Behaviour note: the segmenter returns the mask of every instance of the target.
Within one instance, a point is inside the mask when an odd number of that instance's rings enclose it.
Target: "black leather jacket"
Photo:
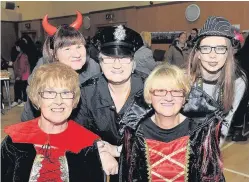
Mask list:
[[[81,90],[82,96],[81,94],[80,108],[76,112],[76,117],[72,119],[90,130],[98,135],[104,140],[114,145],[121,145],[122,131],[123,126],[137,119],[135,118],[130,118],[124,123],[120,122],[123,117],[126,116],[128,111],[127,108],[134,104],[134,98],[143,98],[143,92],[144,82],[147,76],[148,75],[141,72],[135,71],[131,76],[131,92],[126,102],[118,114],[116,111],[115,106],[109,91],[108,87],[108,83],[106,79],[102,73],[90,79],[83,84],[82,85]]]

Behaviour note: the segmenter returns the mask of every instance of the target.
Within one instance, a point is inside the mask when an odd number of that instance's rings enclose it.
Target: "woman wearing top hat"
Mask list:
[[[93,37],[92,42],[99,51],[99,63],[103,73],[93,77],[81,85],[81,106],[79,109],[77,117],[74,120],[86,127],[100,136],[105,143],[106,144],[110,143],[109,148],[110,146],[112,152],[105,154],[111,156],[118,157],[122,148],[121,140],[125,126],[130,125],[138,118],[134,113],[147,114],[151,109],[147,106],[143,100],[143,92],[144,82],[147,76],[146,74],[139,72],[135,70],[136,65],[133,59],[133,56],[136,50],[143,46],[143,41],[140,35],[133,30],[121,25],[117,26],[107,27],[97,32],[95,36]],[[117,167],[116,170],[104,171],[108,174],[117,174]],[[130,117],[124,121],[120,122],[123,116],[129,114]],[[136,107],[132,112],[127,110],[132,106]],[[110,181],[117,181],[118,179],[114,176]]]
[[[235,112],[244,94],[246,85],[246,79],[243,72],[240,69],[233,55],[234,52],[232,44],[234,40],[235,36],[232,26],[229,21],[222,17],[212,16],[208,18],[196,39],[196,43],[189,57],[188,74],[190,76],[193,85],[188,102],[182,110],[187,113],[192,117],[205,117],[204,112],[199,109],[202,104],[200,102],[201,92],[203,91],[210,95],[212,99],[216,100],[219,104],[223,111],[223,116],[225,116],[225,122],[222,123],[221,134],[222,137],[221,144],[223,143],[223,139],[227,136],[232,119]],[[195,107],[196,112],[192,113],[187,112]]]

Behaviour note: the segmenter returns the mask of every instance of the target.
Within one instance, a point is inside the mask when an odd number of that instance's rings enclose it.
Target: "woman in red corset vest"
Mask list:
[[[187,118],[180,112],[188,97],[190,90],[190,83],[183,70],[175,66],[171,65],[163,64],[154,69],[145,82],[144,94],[145,102],[150,105],[156,111],[150,117],[146,117],[137,122],[137,127],[132,126],[125,129],[125,134],[122,152],[121,152],[120,178],[122,182],[130,182],[135,181],[144,182],[151,181],[162,182],[166,181],[179,182],[187,181],[196,182],[210,181],[217,182],[225,181],[222,170],[222,163],[220,159],[219,141],[220,125],[223,119],[218,117],[219,107],[210,99],[203,99],[202,102],[209,101],[205,105],[212,110],[208,116],[202,121],[198,119]],[[129,110],[134,111],[135,108]],[[202,97],[209,97],[207,95]]]

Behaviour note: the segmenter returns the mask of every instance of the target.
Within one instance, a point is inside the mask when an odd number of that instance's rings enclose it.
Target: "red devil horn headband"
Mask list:
[[[76,29],[77,30],[79,30],[83,22],[83,18],[80,12],[78,11],[76,11],[77,17],[76,19],[70,26]]]
[[[48,15],[45,15],[45,16],[42,21],[42,25],[44,29],[47,33],[48,35],[53,36],[57,30],[58,29],[54,26],[50,24],[49,25],[48,19]],[[76,30],[80,30],[79,29],[81,26],[83,22],[83,19],[81,13],[78,11],[76,11],[77,15],[77,18],[76,19],[70,26],[76,29]]]

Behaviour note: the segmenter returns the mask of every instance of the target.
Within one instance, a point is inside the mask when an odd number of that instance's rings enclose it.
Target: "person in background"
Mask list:
[[[191,52],[189,57],[188,76],[191,78],[192,86],[195,87],[211,96],[223,109],[223,113],[226,117],[224,122],[222,122],[221,139],[221,145],[223,144],[224,140],[228,133],[232,119],[244,94],[247,81],[246,80],[245,75],[238,65],[234,57],[234,50],[232,44],[233,40],[235,37],[232,26],[229,21],[222,17],[210,16],[205,23],[196,39],[196,43]],[[197,100],[190,98],[191,104],[187,107],[195,107],[198,112],[199,110],[199,115],[205,117],[205,115],[200,107],[203,107],[202,103]],[[196,95],[197,93],[192,93]]]
[[[32,72],[37,63],[39,58],[39,54],[38,53],[35,45],[33,41],[30,37],[29,35],[25,34],[20,38],[20,39],[24,41],[26,45],[25,48],[24,52],[25,51],[28,57],[30,67],[30,71]]]
[[[15,43],[15,44],[12,48],[11,51],[11,55],[10,53],[11,57],[11,61],[12,63],[15,62],[16,59],[20,52],[16,49],[16,43],[17,44],[19,40],[18,39]]]
[[[225,182],[222,165],[219,146],[219,136],[220,126],[222,119],[214,114],[221,109],[215,102],[206,102],[209,108],[209,113],[201,125],[198,119],[189,118],[180,113],[182,108],[185,103],[191,88],[189,79],[186,75],[184,70],[174,65],[162,64],[154,69],[146,80],[144,88],[144,96],[146,103],[156,110],[152,116],[141,117],[137,120],[133,122],[133,127],[129,127],[125,128],[125,135],[123,139],[123,149],[121,155],[120,170],[120,182],[130,182],[137,181],[146,182],[155,181],[160,182],[167,181],[178,182],[182,181],[201,182],[207,181],[218,182]]]
[[[95,47],[94,46],[91,38],[89,36],[90,41],[89,39],[89,43],[87,49],[89,55],[91,59],[93,59],[97,64],[98,62],[98,49]]]
[[[82,34],[78,30],[82,24],[82,16],[80,12],[77,12],[77,19],[70,25],[62,25],[57,28],[48,23],[48,16],[46,15],[43,19],[42,25],[43,25],[44,30],[49,34],[45,41],[43,48],[43,58],[40,59],[35,69],[41,65],[50,63],[55,62],[60,62],[69,66],[78,72],[79,76],[80,84],[84,83],[88,79],[94,75],[100,73],[100,66],[93,60],[87,55],[85,45],[85,40]],[[21,117],[21,121],[25,121],[30,120],[39,116],[40,112],[35,109],[32,105],[29,100],[25,105],[24,110]],[[73,115],[78,112],[76,108],[72,113]],[[32,75],[28,78],[31,79]]]
[[[186,40],[187,42],[187,36],[186,32],[182,32],[181,34],[180,32],[178,39],[175,41],[173,43],[169,48],[168,52],[166,52],[166,59],[169,64],[177,65],[178,67],[183,68],[187,67],[187,61],[189,54],[190,50],[187,45]]]
[[[16,49],[20,52],[13,64],[15,78],[14,89],[14,101],[11,105],[11,107],[19,106],[23,107],[25,103],[27,100],[27,95],[26,91],[27,87],[27,81],[30,74],[30,67],[28,58],[26,50],[27,50],[27,46],[26,42],[22,39],[20,39],[16,44]]]
[[[43,46],[41,42],[42,41],[36,41],[35,44],[38,56],[38,60],[39,59],[43,56],[42,53],[42,46]]]
[[[245,141],[247,140],[247,136],[243,136],[242,134],[244,122],[246,122],[248,121],[245,121],[245,117],[246,113],[247,115],[249,114],[248,112],[249,96],[248,85],[244,94],[243,98],[240,103],[233,119],[232,128],[232,141],[237,141],[235,142],[241,141]],[[235,57],[238,61],[240,66],[246,74],[247,80],[249,79],[249,36],[246,37],[243,47],[236,52]]]
[[[20,181],[36,181],[40,182],[44,181],[65,181],[76,182],[80,181],[97,182],[104,182],[104,174],[102,169],[101,162],[105,163],[110,162],[102,158],[105,156],[98,149],[100,137],[78,124],[72,120],[68,119],[72,111],[78,104],[80,97],[80,92],[78,75],[73,69],[66,65],[58,62],[40,66],[34,73],[28,89],[28,95],[34,105],[41,110],[41,116],[32,120],[8,126],[4,130],[7,135],[1,144],[1,163],[3,167],[1,169],[1,182]]]
[[[9,62],[2,57],[4,56],[1,56],[1,70],[5,70],[8,71],[9,66]]]
[[[134,59],[136,63],[136,70],[143,72],[147,74],[149,74],[154,68],[157,64],[154,59],[153,57],[153,53],[151,49],[151,33],[149,32],[141,32],[140,34],[143,40],[144,45],[136,51],[134,55]]]
[[[196,28],[194,28],[192,29],[187,41],[187,44],[189,48],[193,48],[193,47],[195,43],[195,40],[197,39],[195,39],[198,35],[198,29]]]

